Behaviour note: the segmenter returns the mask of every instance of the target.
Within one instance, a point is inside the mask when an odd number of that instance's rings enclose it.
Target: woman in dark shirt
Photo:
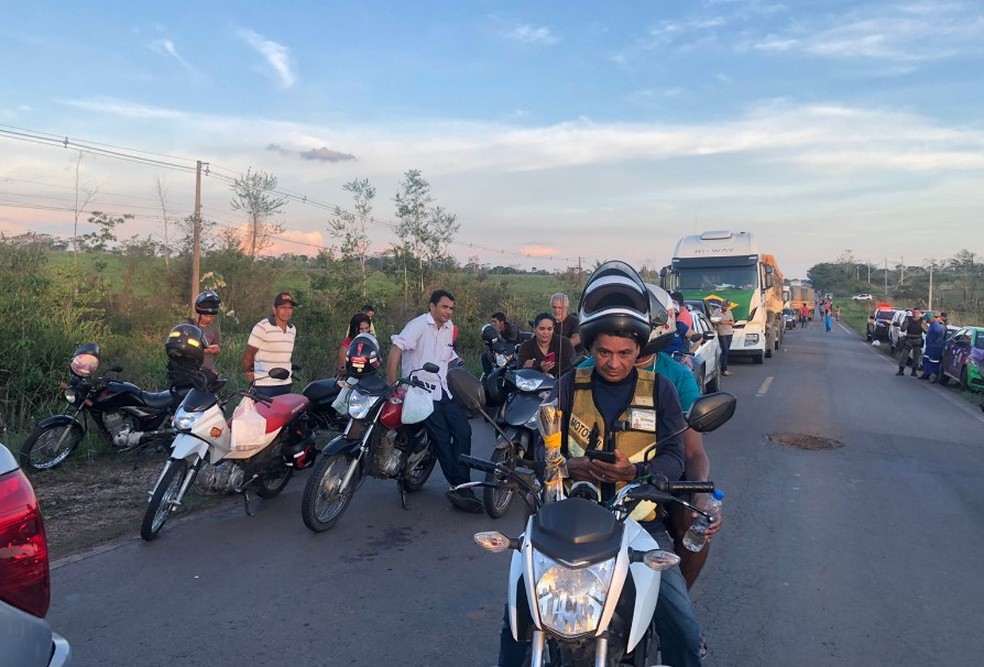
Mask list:
[[[534,321],[534,337],[521,344],[518,353],[520,365],[525,368],[534,368],[558,378],[569,370],[575,355],[574,348],[569,338],[555,334],[555,320],[550,313],[543,312],[537,315]]]

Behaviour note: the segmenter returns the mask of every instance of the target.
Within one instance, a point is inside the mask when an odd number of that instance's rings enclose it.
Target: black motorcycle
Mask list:
[[[312,381],[305,386],[302,393],[310,401],[305,415],[309,426],[316,434],[316,449],[321,450],[325,443],[325,435],[342,432],[348,424],[348,415],[339,413],[333,406],[334,401],[338,398],[342,388],[336,377],[331,377],[324,379]]]
[[[103,441],[113,449],[121,452],[138,450],[154,443],[161,443],[173,437],[176,432],[170,425],[170,419],[190,387],[175,387],[159,392],[147,392],[133,384],[108,375],[122,372],[122,366],[112,366],[105,375],[95,376],[100,360],[98,344],[85,343],[76,350],[70,363],[71,379],[61,385],[68,405],[64,413],[41,420],[21,446],[19,456],[22,467],[43,470],[56,467],[72,454],[86,436],[90,417]]]
[[[536,422],[536,418],[540,405],[551,396],[556,386],[556,379],[550,375],[531,368],[516,368],[503,367],[495,370],[484,380],[483,385],[487,406],[496,408],[494,422],[498,435],[490,460],[495,464],[502,464],[511,469],[518,467],[534,468],[533,453],[539,433]],[[493,518],[499,518],[507,512],[514,497],[514,488],[490,485],[484,488],[484,504],[487,514]],[[490,473],[486,481],[491,482],[495,481]]]

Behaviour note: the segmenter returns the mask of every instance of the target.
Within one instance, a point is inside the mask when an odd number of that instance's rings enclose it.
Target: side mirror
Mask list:
[[[704,341],[708,341],[713,340],[716,336],[716,334],[712,332],[709,331],[704,333],[702,337]]]
[[[277,367],[269,369],[268,376],[271,378],[279,380],[284,380],[290,378],[290,372],[284,368]]]
[[[461,368],[456,368],[448,370],[447,380],[454,401],[469,411],[473,410],[484,409],[485,405],[485,390],[480,380]]]
[[[729,420],[733,415],[738,401],[735,396],[726,392],[717,392],[702,396],[695,401],[690,411],[687,421],[691,428],[698,432],[709,432],[717,429]]]
[[[440,369],[437,365],[431,362],[426,362],[421,369],[429,373],[438,373]]]

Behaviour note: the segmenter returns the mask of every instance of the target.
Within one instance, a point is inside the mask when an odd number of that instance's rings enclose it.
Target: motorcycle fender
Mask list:
[[[322,454],[328,456],[338,454],[353,454],[358,451],[362,443],[362,440],[353,440],[342,435],[335,438],[322,449]]]
[[[659,593],[661,573],[650,568],[643,563],[632,563],[629,568],[636,591],[635,603],[627,645],[627,650],[631,651],[644,636],[655,611]],[[632,549],[643,551],[661,548],[655,539],[634,520],[628,518],[625,522],[625,533],[624,538]],[[623,549],[620,559],[628,554],[627,549]],[[603,627],[608,626],[606,621]]]
[[[187,459],[191,457],[198,459],[204,458],[208,450],[208,443],[188,433],[179,433],[172,443],[171,459]]]
[[[84,422],[72,416],[65,414],[61,414],[47,418],[38,423],[37,426],[40,429],[48,428],[56,426],[69,426],[76,425],[82,429],[83,435],[86,431],[86,427]]]
[[[514,552],[511,560],[509,580],[510,584],[508,601],[509,605],[510,625],[514,637],[519,641],[518,630],[518,615],[517,606],[520,600],[518,593],[518,585],[524,585],[525,595],[529,615],[535,628],[542,629],[537,602],[533,572],[532,544],[524,537],[532,532],[533,516],[528,519],[526,530],[520,538],[523,542],[521,549]]]

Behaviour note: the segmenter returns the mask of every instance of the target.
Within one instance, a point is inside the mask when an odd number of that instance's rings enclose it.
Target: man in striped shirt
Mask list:
[[[275,298],[273,306],[273,315],[258,322],[252,329],[242,359],[242,368],[248,381],[253,382],[257,392],[271,397],[290,393],[292,383],[291,377],[281,381],[268,376],[271,368],[291,369],[291,359],[297,330],[290,320],[296,304],[290,292],[281,292]]]

